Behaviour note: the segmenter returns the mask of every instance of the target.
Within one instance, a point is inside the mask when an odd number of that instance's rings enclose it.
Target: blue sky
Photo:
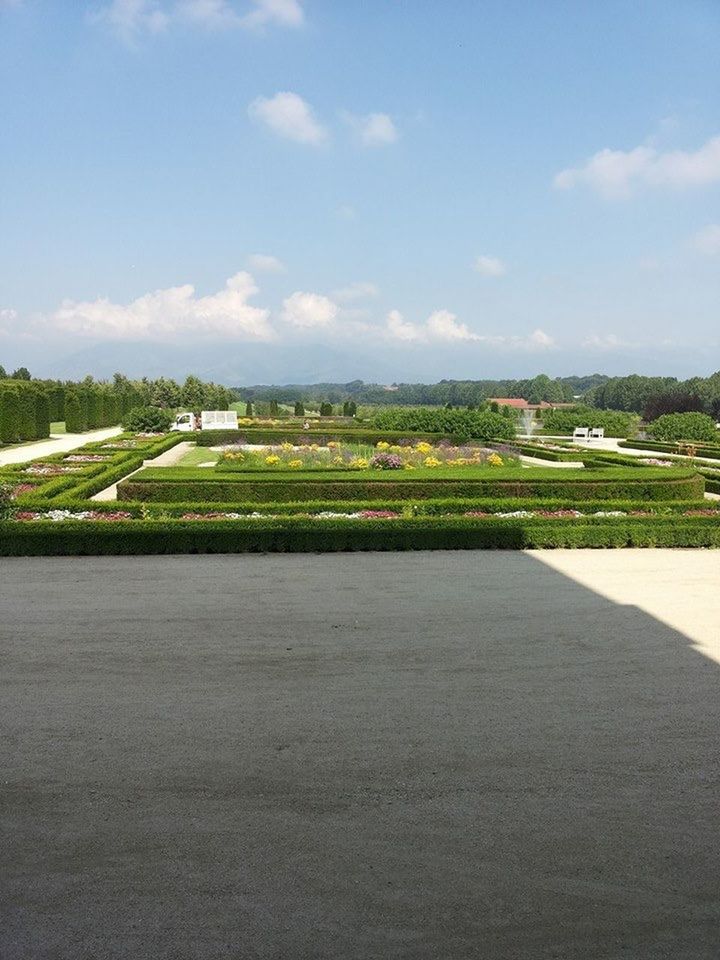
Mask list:
[[[190,367],[230,382],[311,378],[420,379],[604,372],[706,373],[720,366],[720,10],[717,0],[626,2],[363,0],[0,0],[0,364],[26,363],[42,374],[184,372]]]

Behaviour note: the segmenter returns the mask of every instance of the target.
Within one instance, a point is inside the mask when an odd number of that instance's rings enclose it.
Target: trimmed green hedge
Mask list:
[[[708,471],[700,471],[705,480],[705,490],[710,493],[715,493],[720,494],[720,477],[717,473]]]
[[[584,513],[618,511],[648,513],[659,516],[680,515],[689,510],[714,510],[720,520],[720,505],[703,499],[663,501],[613,500],[589,500],[578,503],[577,498],[535,498],[531,500],[519,498],[434,498],[415,501],[401,500],[347,500],[270,503],[222,503],[200,504],[196,502],[148,503],[140,501],[94,501],[77,499],[70,496],[55,499],[52,503],[17,501],[20,509],[65,509],[77,512],[91,509],[110,512],[122,510],[147,519],[164,519],[179,518],[186,513],[226,513],[283,515],[288,516],[314,514],[325,512],[353,513],[366,510],[373,511],[388,510],[411,516],[460,516],[469,511],[481,511],[492,514],[519,511],[551,511],[580,509]]]
[[[329,441],[374,445],[378,442],[384,440],[391,444],[401,440],[426,441],[434,444],[447,436],[442,433],[433,433],[409,431],[384,431],[366,428],[334,429],[329,425],[324,429],[316,429],[308,432],[301,429],[241,427],[237,430],[207,430],[185,435],[184,439],[195,440],[198,446],[217,446],[245,442],[253,444],[267,444],[291,442],[295,445],[323,444]]]
[[[660,440],[669,441],[688,441],[713,442],[717,440],[718,434],[714,419],[707,414],[699,412],[684,412],[682,413],[671,413],[662,415],[653,421],[648,428],[649,433]]]
[[[417,430],[440,433],[468,439],[473,438],[487,440],[494,438],[512,440],[516,434],[514,418],[485,410],[469,410],[415,407],[411,408],[396,407],[379,411],[373,419],[374,426],[382,430],[399,431],[413,431]]]
[[[576,427],[603,428],[607,437],[627,437],[635,430],[640,418],[635,414],[619,411],[579,407],[574,409],[563,409],[547,411],[543,411],[543,434],[558,434],[563,435],[572,434]]]
[[[49,403],[47,396],[36,384],[20,380],[1,380],[0,385],[0,445],[48,438],[50,434]]]
[[[118,485],[118,500],[141,500],[147,502],[194,502],[198,503],[279,502],[318,500],[361,500],[365,499],[406,500],[445,497],[572,497],[578,501],[608,499],[671,500],[700,498],[704,491],[704,479],[695,470],[639,469],[618,468],[605,471],[556,470],[496,471],[485,478],[409,478],[407,473],[390,481],[384,473],[376,478],[363,474],[359,477],[351,472],[330,477],[320,472],[300,478],[296,475],[280,478],[275,474],[252,473],[207,477],[207,471],[185,471],[186,478],[172,477],[172,469],[143,471]]]
[[[553,462],[582,462],[589,457],[592,452],[584,449],[580,450],[572,450],[565,452],[550,450],[541,447],[523,443],[516,441],[512,441],[511,445],[513,450],[517,450],[520,454]],[[490,441],[488,446],[497,448],[505,445],[501,442]]]
[[[0,556],[61,555],[93,555],[274,552],[319,552],[381,550],[501,549],[573,547],[720,547],[720,522],[713,518],[638,518],[570,520],[487,520],[468,518],[425,517],[416,519],[380,520],[313,520],[294,518],[247,521],[81,521],[22,523],[0,522]]]
[[[48,504],[56,508],[59,500],[80,501],[90,497],[120,480],[141,467],[146,459],[152,459],[181,442],[182,436],[178,434],[169,434],[164,437],[149,441],[136,448],[125,450],[103,450],[104,444],[122,438],[117,436],[110,441],[96,441],[70,453],[92,453],[101,452],[110,458],[105,462],[84,464],[80,472],[45,478],[28,475],[22,472],[24,465],[18,465],[16,475],[18,482],[35,482],[37,489],[20,496],[17,502],[25,509],[47,509]],[[69,454],[65,452],[43,458],[42,462],[62,462]]]
[[[630,440],[618,441],[618,446],[631,449],[646,450],[654,451],[658,452],[679,454],[678,444],[674,442]],[[696,455],[700,457],[711,459],[720,459],[720,445],[695,444],[697,451]]]

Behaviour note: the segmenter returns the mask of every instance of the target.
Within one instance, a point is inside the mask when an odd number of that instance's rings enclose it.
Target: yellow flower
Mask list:
[[[295,459],[288,462],[289,468],[296,469],[300,469],[303,465],[303,461],[299,459]]]
[[[293,449],[293,444],[288,442],[289,441],[284,441],[281,446],[283,451],[288,452],[292,451]]]
[[[376,448],[381,450],[385,450],[389,449],[390,445],[388,442],[382,440],[377,442],[376,447]]]
[[[424,463],[426,467],[434,468],[440,466],[441,466],[441,461],[435,457],[429,456],[425,458]]]
[[[494,453],[489,456],[487,461],[489,465],[494,466],[503,466],[503,460],[501,456],[496,453]]]
[[[337,441],[329,441],[327,444],[328,448],[332,449],[339,448],[341,444]]]
[[[388,451],[392,453],[401,454],[403,451],[403,447],[402,447],[398,445],[390,445],[388,449],[390,450]]]
[[[417,468],[414,465],[410,463],[406,463],[404,466],[405,471],[406,470],[413,470]]]
[[[354,457],[350,462],[350,467],[357,469],[364,469],[368,468],[368,463],[367,459],[359,457]]]
[[[332,463],[337,466],[342,466],[344,462],[343,457],[338,455],[339,456],[335,456],[332,460]]]
[[[271,454],[265,458],[265,463],[270,466],[274,466],[280,462],[280,457],[274,454]]]
[[[432,445],[426,442],[422,441],[417,443],[415,447],[416,451],[422,454],[429,454],[432,450]]]

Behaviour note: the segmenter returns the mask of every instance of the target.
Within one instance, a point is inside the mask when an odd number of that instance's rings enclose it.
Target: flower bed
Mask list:
[[[100,463],[108,461],[110,457],[106,455],[94,454],[89,454],[71,454],[63,458],[63,462],[68,463]]]
[[[31,475],[44,476],[54,476],[82,472],[82,466],[63,466],[62,464],[48,463],[37,463],[23,469],[23,472]]]
[[[133,514],[127,511],[103,511],[93,510],[74,512],[68,510],[58,509],[39,512],[35,511],[19,511],[15,514],[14,519],[23,522],[41,520],[47,520],[58,522],[71,520],[92,521],[116,521],[133,519]]]
[[[447,442],[441,442],[434,445],[426,441],[409,441],[393,443],[381,440],[373,447],[347,444],[330,440],[325,447],[315,443],[298,446],[288,442],[260,449],[232,448],[226,449],[216,466],[216,470],[235,472],[272,469],[277,471],[292,470],[376,470],[380,471],[476,467],[506,467],[518,465],[517,458],[509,448],[501,451],[476,444],[460,446]]]

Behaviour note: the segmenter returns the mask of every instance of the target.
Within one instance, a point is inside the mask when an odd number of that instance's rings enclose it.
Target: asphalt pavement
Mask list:
[[[184,960],[191,958],[254,960],[546,960],[702,960],[720,955],[720,865],[719,796],[720,666],[717,662],[719,551],[579,551],[573,555],[493,552],[266,556],[33,559],[0,560],[1,783],[0,957],[4,960]]]

